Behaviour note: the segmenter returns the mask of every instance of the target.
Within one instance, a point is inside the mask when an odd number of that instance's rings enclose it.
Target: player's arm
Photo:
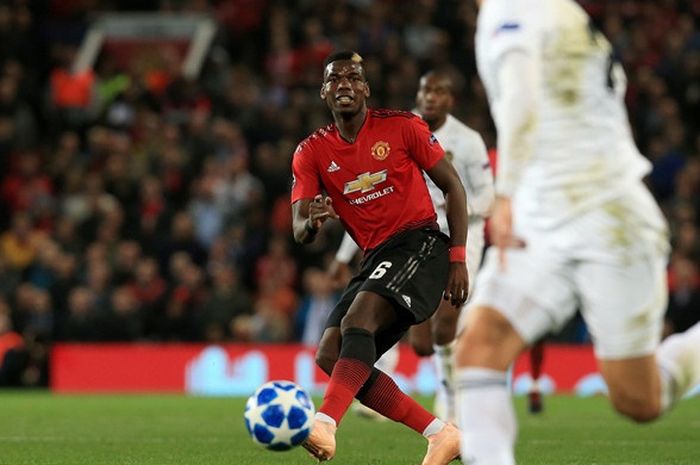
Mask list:
[[[293,234],[296,242],[303,244],[312,242],[324,222],[329,218],[337,218],[337,214],[333,211],[331,199],[321,194],[321,185],[314,160],[314,150],[309,143],[302,142],[297,148],[292,159],[292,172],[293,176],[291,193]]]
[[[446,212],[451,240],[451,247],[466,246],[467,234],[467,203],[465,190],[463,185],[457,172],[453,165],[444,157],[432,167],[426,171],[431,180],[438,186],[445,195],[446,199]]]
[[[324,222],[330,218],[338,218],[332,206],[332,201],[330,197],[325,197],[321,194],[317,194],[313,199],[302,199],[298,200],[292,204],[293,226],[294,237],[297,242],[303,244],[309,243],[313,241]]]
[[[498,149],[499,163],[496,184],[496,194],[500,197],[511,198],[518,185],[522,174],[534,150],[534,140],[538,117],[538,107],[537,94],[539,85],[539,72],[538,59],[531,51],[523,49],[513,49],[501,56],[496,65],[497,86],[499,95],[496,101],[495,118],[498,135]]]
[[[499,249],[501,267],[505,270],[506,262],[505,248],[524,247],[524,242],[513,234],[513,222],[511,200],[534,149],[534,140],[538,114],[537,99],[539,72],[537,58],[531,50],[517,48],[504,53],[498,61],[496,70],[498,93],[494,112],[498,135],[498,173],[496,179],[496,201],[490,225],[491,239]]]
[[[447,284],[444,295],[445,300],[450,300],[453,305],[461,307],[468,297],[469,282],[466,265],[467,217],[467,201],[465,191],[459,176],[451,163],[444,156],[433,166],[426,171],[431,180],[442,190],[446,198],[446,214],[451,237],[450,258],[450,270]]]

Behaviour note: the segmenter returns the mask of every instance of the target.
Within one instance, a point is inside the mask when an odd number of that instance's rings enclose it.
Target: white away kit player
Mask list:
[[[650,163],[639,154],[632,137],[624,104],[625,77],[606,38],[597,31],[583,9],[574,0],[481,0],[477,25],[476,48],[478,70],[487,92],[498,133],[499,168],[496,183],[496,205],[491,221],[491,238],[496,246],[488,251],[469,306],[469,322],[459,338],[456,357],[459,421],[462,432],[462,461],[471,465],[503,465],[515,463],[516,421],[506,383],[506,371],[519,353],[549,331],[559,329],[579,306],[592,336],[599,368],[608,386],[611,404],[621,413],[639,422],[657,418],[700,380],[700,324],[659,344],[667,298],[666,265],[669,248],[665,219],[641,180],[650,170]]]

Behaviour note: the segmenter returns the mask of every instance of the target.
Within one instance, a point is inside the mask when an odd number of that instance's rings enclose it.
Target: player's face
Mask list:
[[[430,74],[421,78],[416,99],[418,110],[423,119],[429,122],[443,119],[452,109],[454,101],[450,79],[436,75]]]
[[[365,79],[363,69],[361,65],[350,60],[339,60],[331,63],[327,66],[324,72],[324,80],[321,88],[320,95],[332,112],[352,116],[358,113],[365,107],[366,101],[370,94],[369,86]]]

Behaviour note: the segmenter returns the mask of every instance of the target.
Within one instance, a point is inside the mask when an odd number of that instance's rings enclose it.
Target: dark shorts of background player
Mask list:
[[[374,249],[363,259],[360,272],[352,278],[329,317],[325,328],[338,327],[359,291],[368,291],[381,295],[391,303],[397,312],[397,319],[390,327],[375,334],[377,359],[403,337],[409,327],[430,318],[438,306],[447,282],[449,265],[449,238],[437,229],[425,227],[400,232]]]

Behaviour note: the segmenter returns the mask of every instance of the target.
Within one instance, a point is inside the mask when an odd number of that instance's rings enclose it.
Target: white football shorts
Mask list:
[[[557,332],[580,308],[593,340],[596,354],[599,359],[624,359],[647,355],[654,352],[660,340],[662,320],[667,304],[666,266],[669,248],[666,222],[647,188],[640,183],[627,189],[624,194],[555,228],[543,230],[528,225],[527,217],[514,212],[514,228],[516,235],[525,240],[526,248],[507,250],[505,268],[501,267],[495,246],[487,251],[484,264],[477,277],[474,292],[467,307],[489,306],[504,314],[522,338],[531,344],[551,331]]]

